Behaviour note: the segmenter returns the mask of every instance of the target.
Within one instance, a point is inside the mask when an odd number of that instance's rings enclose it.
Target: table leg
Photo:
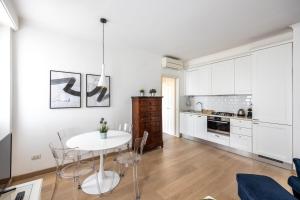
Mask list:
[[[82,186],[81,186],[83,191],[88,194],[96,194],[105,193],[110,191],[117,186],[120,180],[120,178],[117,172],[111,171],[104,171],[104,157],[102,151],[100,154],[100,161],[99,172],[96,174],[90,176],[84,180]],[[98,184],[99,182],[100,188],[99,190]],[[97,180],[98,178],[98,182],[97,184]]]

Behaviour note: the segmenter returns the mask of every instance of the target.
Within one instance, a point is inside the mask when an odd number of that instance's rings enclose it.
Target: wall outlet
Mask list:
[[[37,154],[39,155],[33,155],[31,158],[31,160],[36,160],[41,159],[41,154]]]

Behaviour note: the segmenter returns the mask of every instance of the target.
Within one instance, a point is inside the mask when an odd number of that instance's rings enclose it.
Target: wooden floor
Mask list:
[[[217,149],[208,145],[169,136],[164,136],[165,145],[163,149],[158,149],[144,154],[142,165],[140,168],[140,180],[143,200],[199,200],[208,195],[212,196],[219,200],[239,199],[237,195],[237,186],[235,176],[238,172],[262,174],[270,176],[290,191],[290,189],[286,182],[288,177],[293,173],[291,171],[279,168],[250,159]],[[128,169],[124,177],[113,193],[104,195],[101,199],[114,200],[133,200],[134,198],[132,179],[132,170]],[[47,200],[51,199],[55,178],[54,173],[49,173],[31,179],[43,178],[42,199]],[[67,181],[63,181],[59,183],[56,194],[54,199],[61,200],[68,200],[73,198],[72,182]],[[99,199],[99,197],[85,194],[81,191],[75,194],[79,200],[86,200]],[[110,168],[111,164],[111,157],[105,163],[106,168]],[[20,182],[31,180],[29,179]]]

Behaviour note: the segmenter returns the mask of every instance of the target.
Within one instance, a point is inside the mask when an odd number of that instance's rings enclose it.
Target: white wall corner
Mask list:
[[[300,107],[300,23],[298,23],[291,26],[293,30],[293,157],[295,157],[300,158],[300,147],[299,143],[300,139],[300,112],[299,114]]]
[[[3,23],[11,28],[16,31],[19,27],[19,22],[17,13],[13,5],[11,0],[0,0],[0,9],[2,13],[3,11],[3,15],[5,19],[2,19],[5,21],[1,23]]]

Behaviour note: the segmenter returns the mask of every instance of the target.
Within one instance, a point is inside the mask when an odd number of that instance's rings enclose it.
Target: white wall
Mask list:
[[[11,132],[11,32],[9,27],[0,26],[0,114],[0,140],[7,134]]]
[[[95,130],[98,122],[101,117],[105,117],[111,125],[122,122],[131,121],[131,96],[139,94],[139,89],[143,88],[147,90],[151,88],[157,88],[160,95],[160,81],[161,77],[160,60],[160,56],[141,51],[128,48],[118,49],[111,49],[108,43],[106,47],[106,73],[111,76],[111,107],[107,108],[85,108],[85,74],[89,73],[96,74],[100,73],[101,56],[99,43],[93,43],[62,35],[38,28],[28,24],[21,24],[20,30],[13,35],[14,76],[13,127],[13,176],[18,175],[55,166],[48,147],[49,142],[56,140],[56,132],[60,129],[71,129],[78,133],[85,131]],[[51,69],[78,72],[82,73],[82,108],[78,109],[65,109],[49,110],[49,70]],[[31,156],[35,154],[42,154],[42,160],[31,161]]]
[[[300,91],[300,23],[299,23],[293,26],[294,35],[293,52],[293,147],[294,145],[293,152],[293,156],[299,158],[300,158],[300,147],[299,143],[300,139]]]

